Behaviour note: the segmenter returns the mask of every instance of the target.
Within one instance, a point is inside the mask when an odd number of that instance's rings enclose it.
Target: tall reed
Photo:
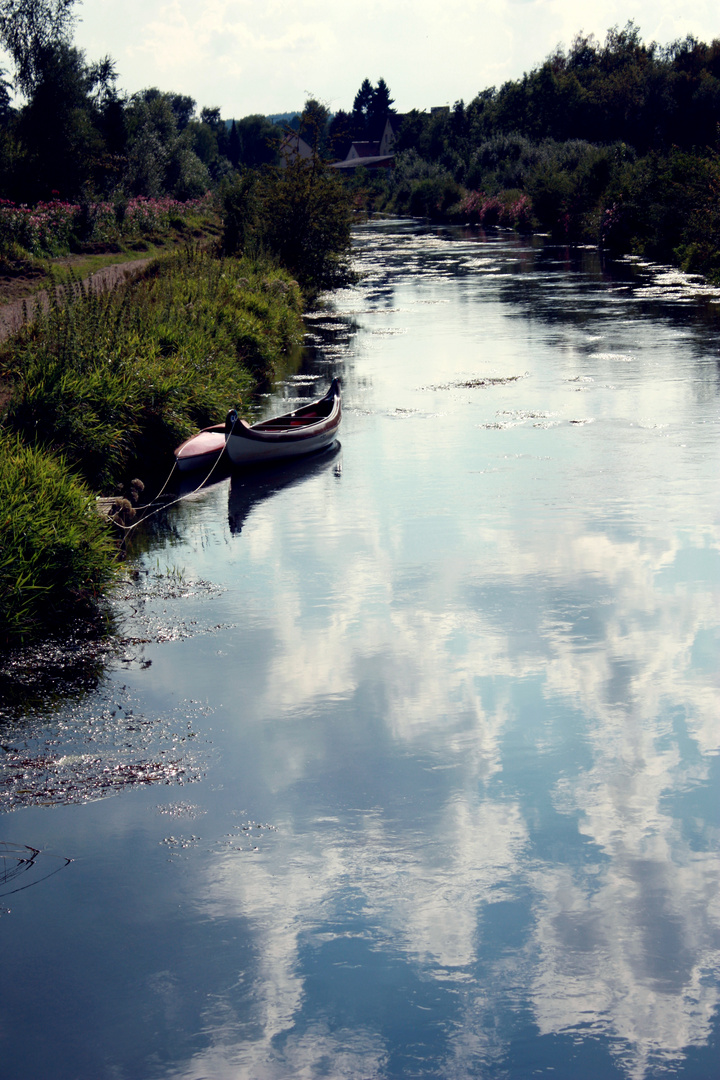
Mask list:
[[[63,454],[68,466],[97,491],[111,492],[126,480],[130,472],[171,460],[171,449],[197,427],[222,419],[228,407],[246,405],[259,381],[270,373],[287,350],[301,338],[300,295],[296,284],[270,264],[248,259],[217,259],[193,249],[154,262],[143,277],[121,290],[103,293],[75,282],[56,292],[48,311],[37,311],[35,320],[0,356],[0,360],[13,371],[17,385],[4,423],[29,443]]]

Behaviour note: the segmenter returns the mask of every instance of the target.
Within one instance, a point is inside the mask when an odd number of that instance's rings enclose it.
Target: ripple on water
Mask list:
[[[70,864],[73,860],[69,858],[45,853],[38,848],[6,841],[0,841],[0,901],[27,889],[52,876]],[[9,914],[11,910],[0,904],[0,915]]]

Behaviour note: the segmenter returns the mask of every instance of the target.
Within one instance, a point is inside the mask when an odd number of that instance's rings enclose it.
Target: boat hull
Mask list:
[[[297,457],[315,452],[329,446],[336,439],[337,427],[332,430],[294,441],[279,439],[275,441],[256,441],[243,438],[233,434],[229,437],[226,449],[229,457],[233,464],[243,464]]]
[[[174,451],[177,468],[182,472],[192,471],[201,468],[211,468],[219,459],[225,448],[225,429],[223,424],[212,428],[203,430],[184,442]]]
[[[233,465],[245,465],[296,457],[317,452],[331,445],[336,439],[341,420],[341,401],[339,385],[335,378],[326,397],[284,416],[250,426],[239,418],[231,425],[227,437],[226,452]]]

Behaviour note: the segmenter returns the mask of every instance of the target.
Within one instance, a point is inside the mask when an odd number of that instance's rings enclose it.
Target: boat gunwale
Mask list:
[[[321,398],[307,404],[292,412],[251,425],[239,417],[227,439],[227,445],[234,438],[271,444],[294,443],[310,439],[335,429],[339,426],[342,410],[339,383],[334,379],[328,392]],[[316,422],[302,422],[304,417],[324,403],[330,404],[330,410],[326,416],[317,417]],[[269,423],[278,424],[277,428],[273,429],[262,426]],[[291,427],[293,421],[300,421],[295,428]]]

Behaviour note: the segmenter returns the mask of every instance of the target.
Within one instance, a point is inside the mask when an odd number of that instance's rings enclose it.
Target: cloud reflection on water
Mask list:
[[[515,1008],[530,1007],[540,1034],[600,1034],[609,1041],[621,1071],[638,1080],[652,1067],[675,1064],[688,1046],[707,1043],[718,1005],[716,977],[720,960],[720,872],[707,829],[690,842],[672,811],[671,798],[707,780],[710,757],[717,752],[717,694],[708,673],[692,666],[693,642],[718,625],[711,592],[668,587],[664,574],[676,564],[682,546],[674,537],[614,536],[578,519],[530,538],[490,521],[473,538],[481,560],[467,548],[426,575],[398,575],[387,552],[385,527],[367,506],[354,517],[355,555],[335,577],[348,526],[343,507],[316,489],[327,529],[317,535],[318,508],[305,502],[302,520],[287,503],[243,529],[244,555],[269,567],[283,597],[268,625],[274,639],[258,697],[245,720],[252,726],[278,717],[284,737],[263,744],[257,763],[269,788],[292,800],[294,786],[339,766],[329,726],[301,732],[309,717],[324,715],[329,701],[355,725],[370,702],[394,758],[409,753],[446,776],[425,822],[389,816],[387,806],[363,813],[352,830],[345,820],[290,834],[267,860],[218,860],[199,904],[209,914],[250,919],[257,942],[258,967],[252,974],[256,1030],[228,1039],[209,1021],[217,1045],[182,1075],[318,1075],[324,1060],[334,1075],[382,1075],[387,1054],[383,1030],[330,1028],[307,1013],[307,949],[322,949],[337,933],[363,937],[364,948],[403,958],[419,975],[456,986],[464,1005],[446,1029],[445,1076],[503,1059],[501,1001],[467,992],[489,962],[497,984],[512,987]],[[527,937],[521,951],[486,950],[482,922],[492,903],[527,895]],[[542,759],[558,751],[569,712],[581,745],[576,757],[564,755],[531,791],[518,779],[518,738],[528,738]],[[536,841],[543,789],[551,794],[554,813],[569,818],[574,836],[567,851],[546,859]],[[311,544],[325,577],[318,592],[295,555]],[[544,706],[524,711],[516,690],[534,681]],[[363,927],[340,931],[352,908]],[[715,550],[718,538],[705,532],[703,543]]]

